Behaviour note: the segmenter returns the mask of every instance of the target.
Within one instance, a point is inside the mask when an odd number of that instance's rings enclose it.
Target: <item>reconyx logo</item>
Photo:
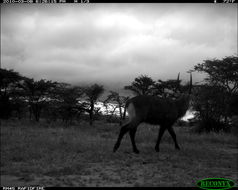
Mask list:
[[[205,179],[199,180],[197,183],[198,187],[203,188],[201,189],[214,190],[229,189],[233,187],[234,186],[234,182],[231,180],[223,178],[207,178]]]

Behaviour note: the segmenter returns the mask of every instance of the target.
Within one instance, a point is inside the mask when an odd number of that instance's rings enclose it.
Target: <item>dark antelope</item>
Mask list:
[[[128,122],[122,126],[116,143],[115,143],[113,151],[116,152],[120,145],[122,139],[125,134],[129,131],[131,141],[134,153],[140,153],[136,146],[135,141],[135,136],[137,129],[138,125],[143,122],[156,125],[160,125],[157,142],[155,148],[156,151],[159,152],[159,145],[162,137],[166,129],[167,129],[174,141],[176,149],[180,149],[176,139],[176,135],[172,127],[175,122],[184,115],[189,107],[189,101],[191,92],[192,84],[192,76],[190,73],[190,77],[189,92],[187,93],[181,93],[177,94],[178,98],[174,99],[170,98],[162,98],[154,96],[141,95],[132,98],[127,101],[125,108],[127,110],[129,117],[129,122]],[[179,74],[178,76],[178,84],[179,82]]]

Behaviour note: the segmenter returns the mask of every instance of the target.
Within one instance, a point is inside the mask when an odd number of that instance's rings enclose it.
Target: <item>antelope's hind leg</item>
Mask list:
[[[132,144],[133,152],[137,154],[139,154],[139,151],[136,146],[135,141],[135,136],[137,129],[137,127],[133,128],[132,128],[129,133],[130,135],[131,142]]]
[[[114,146],[113,151],[114,152],[116,152],[120,145],[121,141],[123,137],[130,129],[129,127],[130,123],[129,123],[125,124],[125,125],[121,127],[119,135],[117,141]]]

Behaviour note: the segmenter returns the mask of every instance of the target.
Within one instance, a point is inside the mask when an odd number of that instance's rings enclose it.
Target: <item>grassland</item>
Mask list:
[[[181,147],[180,151],[175,150],[173,142],[167,131],[162,139],[159,154],[154,151],[155,142],[157,138],[158,127],[142,124],[139,126],[136,138],[136,142],[140,151],[139,155],[132,153],[129,135],[125,136],[119,149],[116,153],[112,153],[113,146],[116,140],[120,127],[116,124],[111,124],[100,122],[95,123],[94,126],[90,126],[85,122],[69,126],[64,126],[60,123],[48,124],[42,122],[39,124],[27,121],[2,121],[1,130],[1,186],[9,185],[14,186],[26,185],[55,186],[120,186],[124,187],[137,186],[164,186],[177,187],[196,186],[196,181],[204,178],[213,177],[222,177],[232,179],[237,185],[238,181],[237,175],[238,169],[238,151],[237,136],[234,134],[194,134],[190,132],[189,128],[183,127],[175,127],[178,140]]]

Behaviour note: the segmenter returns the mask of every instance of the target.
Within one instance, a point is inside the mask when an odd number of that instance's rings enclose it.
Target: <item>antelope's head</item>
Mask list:
[[[174,96],[177,100],[178,99],[181,97],[187,97],[189,98],[191,94],[192,86],[192,75],[190,72],[190,79],[189,83],[188,83],[185,85],[181,85],[180,82],[180,78],[179,80],[180,74],[181,73],[178,73],[177,82],[177,86],[175,90]]]
[[[185,85],[180,85],[180,82],[179,77],[180,73],[179,72],[177,79],[177,88],[176,88],[174,96],[177,104],[179,108],[180,110],[181,108],[181,112],[183,112],[189,108],[190,104],[190,99],[192,87],[192,75],[190,72],[190,79],[189,83],[188,83]]]

